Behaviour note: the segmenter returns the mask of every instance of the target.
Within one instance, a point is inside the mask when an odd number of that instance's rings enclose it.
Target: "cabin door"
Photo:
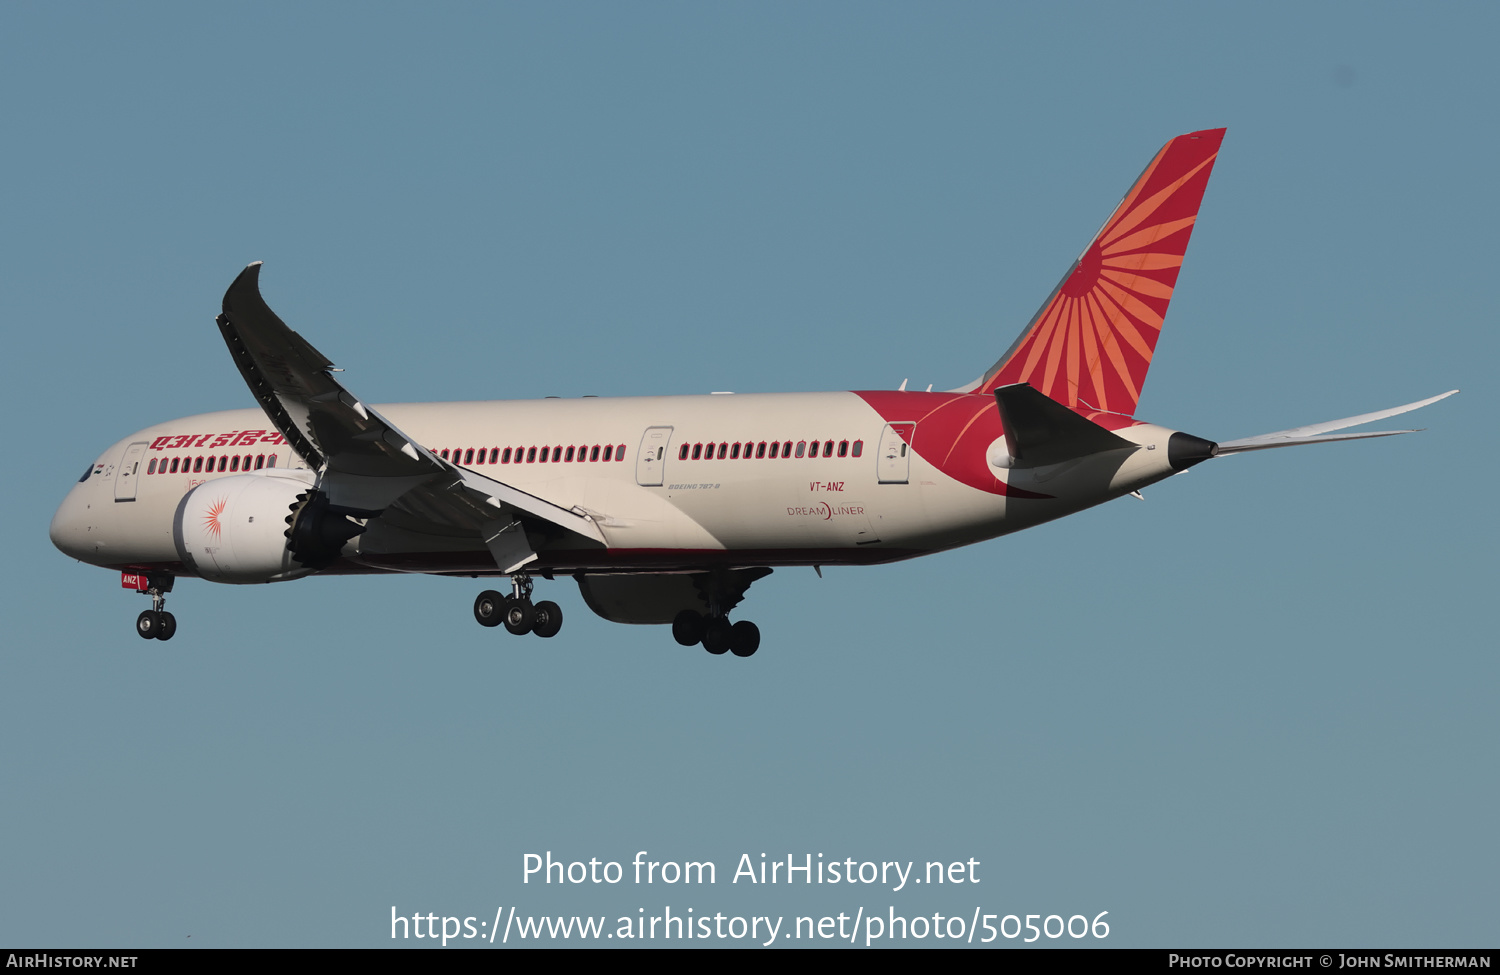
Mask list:
[[[882,432],[876,453],[878,482],[884,484],[905,484],[909,481],[910,445],[915,425],[913,422],[887,423]]]
[[[115,478],[115,501],[135,501],[137,494],[136,483],[139,477],[142,466],[143,455],[147,446],[147,442],[136,442],[128,446]]]
[[[637,455],[636,468],[637,483],[642,486],[662,486],[664,479],[664,469],[666,450],[674,428],[670,426],[649,427],[645,432]]]

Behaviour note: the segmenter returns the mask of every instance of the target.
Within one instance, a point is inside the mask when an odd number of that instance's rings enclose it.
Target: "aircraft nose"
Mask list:
[[[95,533],[91,516],[92,512],[79,487],[75,486],[65,498],[52,519],[49,534],[54,545],[67,556],[88,562],[95,551]]]

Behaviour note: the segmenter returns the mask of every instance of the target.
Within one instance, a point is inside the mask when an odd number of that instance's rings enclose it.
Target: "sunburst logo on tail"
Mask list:
[[[221,537],[223,527],[220,521],[220,517],[227,506],[227,499],[219,499],[209,508],[204,517],[204,523],[205,531],[217,540]]]
[[[1027,382],[1062,404],[1128,414],[1134,413],[1224,130],[1211,130],[1178,137],[1162,148],[998,368],[977,391],[990,392],[1002,385]]]

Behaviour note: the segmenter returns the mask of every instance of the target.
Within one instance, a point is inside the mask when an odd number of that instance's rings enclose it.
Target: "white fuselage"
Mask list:
[[[995,537],[1108,500],[1171,475],[1165,445],[1173,430],[1134,422],[1115,431],[1143,448],[1024,472],[987,466],[996,486],[983,490],[943,473],[959,442],[925,432],[923,418],[938,394],[880,394],[884,416],[860,393],[834,392],[407,404],[376,407],[382,415],[445,460],[594,519],[608,546],[538,545],[539,570],[562,572],[682,572],[713,566],[852,564],[897,560]],[[53,520],[52,537],[59,548],[82,561],[115,569],[188,573],[172,530],[185,494],[201,483],[250,471],[259,476],[295,476],[312,483],[316,476],[274,431],[261,410],[247,409],[185,417],[141,430],[111,446],[70,493]],[[375,517],[329,572],[401,571],[499,574],[481,539],[390,530]],[[1006,484],[1046,498],[1004,496]],[[891,402],[899,409],[910,396],[910,415],[891,416]]]

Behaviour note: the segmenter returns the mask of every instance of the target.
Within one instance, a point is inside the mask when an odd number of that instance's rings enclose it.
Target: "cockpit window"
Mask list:
[[[79,479],[78,483],[82,483],[88,479],[93,471],[94,464],[90,463],[86,468],[83,474]]]

